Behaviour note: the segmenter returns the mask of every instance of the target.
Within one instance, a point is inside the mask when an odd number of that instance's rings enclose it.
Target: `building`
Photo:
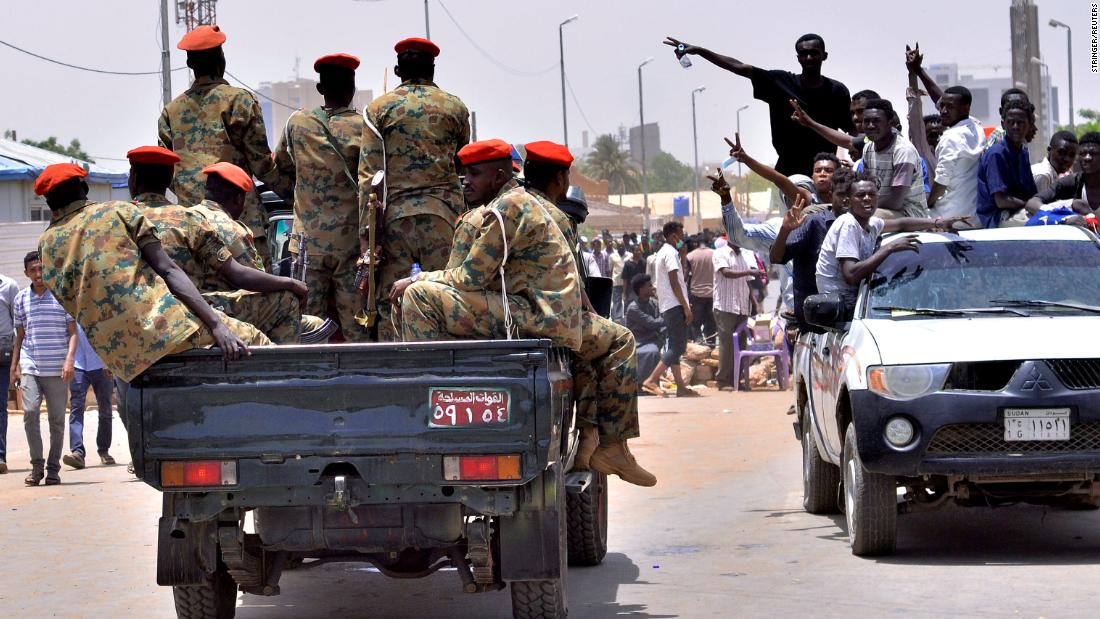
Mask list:
[[[272,148],[276,146],[290,116],[295,110],[302,109],[309,110],[323,105],[324,101],[323,96],[316,90],[317,80],[297,78],[291,81],[275,82],[260,82],[259,91],[263,96],[257,98],[263,114],[268,141]],[[372,90],[359,90],[353,100],[353,106],[361,112],[373,99]],[[274,103],[272,100],[285,104]]]
[[[654,157],[661,152],[660,136],[660,132],[658,123],[645,123],[645,156],[647,165],[652,163]],[[633,161],[640,164],[642,161],[642,155],[641,126],[634,126],[629,129],[629,144],[630,156]]]
[[[0,223],[11,222],[46,222],[50,218],[48,206],[43,198],[35,195],[33,189],[34,181],[45,167],[52,164],[72,162],[80,165],[90,172],[86,180],[90,189],[89,200],[104,201],[114,199],[131,199],[127,188],[128,167],[114,168],[95,163],[73,159],[64,155],[11,140],[0,139]]]

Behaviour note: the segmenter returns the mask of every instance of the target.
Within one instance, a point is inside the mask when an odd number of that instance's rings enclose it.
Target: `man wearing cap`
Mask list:
[[[128,383],[163,356],[196,347],[218,346],[228,360],[249,354],[246,346],[270,344],[269,339],[252,326],[216,312],[205,301],[183,271],[163,251],[154,225],[145,218],[139,206],[121,200],[94,204],[87,200],[86,171],[72,163],[48,165],[35,182],[35,193],[44,196],[52,214],[51,222],[39,240],[44,280],[60,304],[82,326],[93,349],[112,373]]]
[[[127,156],[131,164],[129,186],[135,204],[142,206],[145,217],[155,225],[164,251],[185,272],[207,301],[213,305],[238,310],[227,314],[251,324],[262,331],[276,344],[295,343],[301,320],[299,298],[305,299],[306,284],[290,278],[275,276],[257,269],[251,264],[241,264],[237,259],[245,254],[245,247],[238,242],[235,252],[228,246],[208,219],[199,210],[169,203],[164,195],[179,157],[171,151],[155,146],[145,146],[128,151]],[[213,191],[217,194],[229,193],[226,199],[243,201],[243,193],[239,187],[231,186],[228,192],[218,186],[222,178],[211,171],[210,177],[215,178]],[[242,170],[238,177],[252,182]],[[237,222],[230,220],[228,226],[240,226]]]
[[[575,465],[579,468],[591,468],[603,473],[619,475],[624,481],[643,486],[655,486],[657,479],[638,464],[627,446],[627,440],[640,436],[637,402],[637,370],[635,337],[629,329],[595,313],[582,289],[583,309],[581,325],[582,345],[574,354],[571,368],[574,382],[574,396],[582,432]],[[582,204],[586,213],[588,208],[581,192],[569,192],[569,170],[574,158],[565,146],[542,140],[525,145],[527,156],[524,172],[528,190],[551,215],[556,226],[572,241],[577,238],[574,221],[568,213]],[[580,248],[573,244],[572,253],[577,256]]]
[[[375,173],[383,169],[386,175],[383,196],[385,206],[382,234],[378,235],[382,251],[378,277],[378,290],[385,294],[396,280],[409,275],[413,263],[419,263],[424,271],[440,270],[447,263],[455,221],[464,208],[455,163],[456,152],[470,140],[469,112],[463,102],[434,84],[434,60],[440,49],[427,39],[409,38],[396,44],[397,60],[395,72],[403,81],[398,88],[374,100],[365,111],[359,165],[360,235],[366,239],[366,207]],[[385,341],[399,340],[401,335],[391,320],[391,306],[385,298],[379,298],[379,339]],[[368,251],[363,240],[360,252]]]
[[[276,163],[285,185],[293,185],[294,232],[307,235],[309,262],[307,276],[310,290],[305,312],[318,316],[328,316],[328,300],[331,295],[335,299],[336,314],[346,340],[351,342],[368,340],[368,333],[354,319],[362,301],[355,283],[359,253],[359,227],[357,170],[364,120],[351,105],[356,92],[355,69],[361,64],[357,57],[340,53],[322,56],[313,64],[320,77],[317,90],[325,99],[324,105],[308,111],[297,111],[290,116],[275,155]]]
[[[159,117],[159,139],[161,145],[177,153],[182,158],[171,188],[182,205],[194,205],[203,199],[205,183],[202,169],[221,160],[231,162],[272,186],[280,194],[290,192],[280,184],[268,144],[261,110],[254,96],[246,90],[231,86],[224,78],[226,62],[222,47],[227,38],[218,26],[201,26],[184,35],[176,47],[187,52],[187,65],[193,71],[195,78],[189,89],[169,103]],[[248,191],[243,220],[258,241],[258,249],[265,265],[270,261],[265,240],[267,217],[255,193]]]

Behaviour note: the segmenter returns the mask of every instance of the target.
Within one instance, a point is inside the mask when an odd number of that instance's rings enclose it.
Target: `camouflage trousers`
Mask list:
[[[330,254],[314,256],[310,254],[306,280],[309,290],[305,314],[319,317],[330,316],[340,324],[345,339],[349,342],[359,342],[370,341],[369,332],[355,321],[355,315],[362,308],[363,298],[355,284],[358,254],[354,253],[344,256]],[[334,312],[330,312],[329,298],[334,301]]]
[[[434,282],[414,282],[406,290],[402,299],[400,312],[403,341],[432,341],[462,339],[506,339],[505,317],[502,298],[500,292],[486,291],[471,292],[459,290],[448,285]],[[512,319],[515,324],[523,324],[529,314],[529,305],[525,298],[509,294],[508,299]]]
[[[227,328],[249,346],[264,346],[272,344],[271,340],[253,325],[230,317],[220,311],[215,310],[216,315]],[[208,348],[216,345],[211,329],[202,324],[199,329],[168,354],[173,354],[196,348]]]
[[[637,400],[637,371],[634,336],[629,329],[591,312],[584,312],[582,316],[582,340],[580,350],[574,352],[572,366],[574,399],[576,403],[578,420],[584,424],[596,426],[602,443],[622,441],[640,436]]]
[[[392,308],[386,299],[391,286],[398,280],[409,276],[413,263],[419,263],[423,271],[441,270],[446,267],[454,234],[454,222],[435,215],[414,215],[394,220],[386,224],[381,242],[383,260],[380,265],[376,280],[378,297],[378,341],[399,341],[401,337],[401,328],[395,328],[392,319]]]
[[[288,291],[269,292],[265,293],[238,290],[229,292],[204,292],[203,297],[214,308],[239,321],[251,324],[265,334],[275,344],[297,344],[304,324],[298,299],[294,294]]]

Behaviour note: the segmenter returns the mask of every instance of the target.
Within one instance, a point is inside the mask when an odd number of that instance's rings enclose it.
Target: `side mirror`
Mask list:
[[[833,293],[810,295],[805,300],[803,306],[804,318],[808,324],[830,331],[838,331],[846,322],[845,317],[844,304],[839,294]]]

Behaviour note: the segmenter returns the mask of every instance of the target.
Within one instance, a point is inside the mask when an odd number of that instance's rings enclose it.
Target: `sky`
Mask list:
[[[766,105],[753,99],[749,81],[695,58],[694,67],[684,70],[662,41],[667,34],[767,69],[798,70],[792,46],[800,34],[813,31],[824,37],[829,55],[822,72],[845,83],[851,92],[871,87],[904,110],[904,44],[919,41],[927,63],[959,62],[961,72],[983,77],[1010,74],[1010,67],[997,73],[989,65],[1010,65],[1009,0],[925,0],[913,2],[664,0],[429,0],[431,37],[443,50],[437,61],[436,82],[476,111],[478,138],[498,137],[514,143],[543,139],[562,141],[561,83],[558,68],[558,24],[576,14],[578,19],[564,27],[566,73],[578,99],[567,103],[570,146],[579,146],[584,129],[594,136],[638,123],[638,65],[649,57],[655,59],[643,69],[646,121],[660,123],[662,148],[690,165],[692,159],[691,90],[706,87],[697,97],[699,162],[720,161],[729,154],[722,137],[734,135],[736,108],[749,104],[741,116],[741,141],[748,152],[762,161],[774,162]],[[415,0],[219,0],[217,21],[229,38],[225,46],[229,71],[250,85],[292,78],[298,61],[300,75],[311,78],[313,59],[338,50],[359,56],[358,86],[380,93],[387,68],[390,88],[395,87],[393,43],[407,36],[424,36],[424,2]],[[56,66],[0,45],[4,94],[0,98],[0,129],[16,129],[20,138],[79,138],[86,151],[108,166],[125,167],[124,152],[138,145],[155,143],[157,118],[162,106],[159,76],[100,75]],[[116,71],[154,71],[160,68],[159,2],[155,0],[51,0],[44,2],[3,2],[0,6],[0,40],[68,63]],[[1100,108],[1100,77],[1090,71],[1090,3],[1077,0],[1038,0],[1041,52],[1059,92],[1063,118],[1066,110],[1066,31],[1045,26],[1052,17],[1073,27],[1074,108]],[[170,26],[171,66],[184,67],[185,57],[174,45],[185,30],[173,22]],[[186,70],[173,72],[173,95],[186,90]]]

